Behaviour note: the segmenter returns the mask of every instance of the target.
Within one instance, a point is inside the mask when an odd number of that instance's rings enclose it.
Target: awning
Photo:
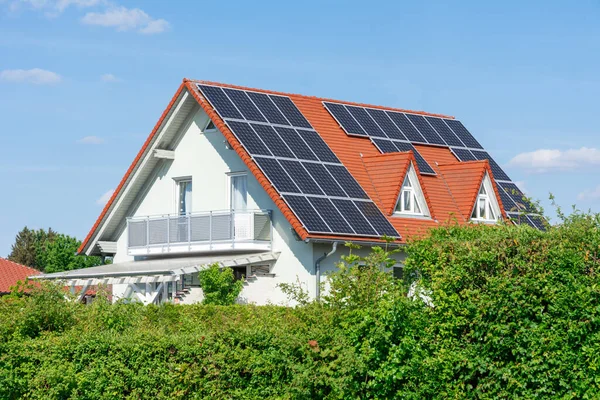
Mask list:
[[[138,283],[169,282],[178,280],[180,275],[197,272],[217,262],[221,267],[231,267],[258,264],[277,260],[280,253],[266,252],[264,253],[252,253],[188,257],[134,261],[99,266],[55,273],[31,276],[30,279],[44,279],[65,281],[65,285],[98,285]]]

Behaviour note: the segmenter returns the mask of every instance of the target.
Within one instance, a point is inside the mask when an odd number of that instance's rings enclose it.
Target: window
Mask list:
[[[403,183],[395,210],[395,213],[419,216],[428,216],[429,214],[425,200],[417,177],[411,164],[407,173]]]
[[[482,183],[472,212],[471,219],[475,221],[490,222],[495,222],[498,220],[500,213],[499,206],[495,197],[489,176],[486,174]]]
[[[209,132],[214,131],[216,130],[216,126],[214,124],[212,120],[209,120],[203,131],[204,132]]]
[[[246,173],[240,174],[239,173],[230,175],[230,208],[233,210],[247,210],[247,177]]]
[[[180,215],[186,215],[192,212],[192,179],[186,179],[184,180],[178,180],[177,183],[178,213]]]

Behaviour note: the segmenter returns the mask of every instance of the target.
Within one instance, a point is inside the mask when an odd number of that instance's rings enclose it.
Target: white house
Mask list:
[[[277,284],[298,282],[316,297],[321,274],[333,270],[341,255],[349,253],[343,243],[349,241],[362,245],[361,253],[366,254],[373,245],[382,245],[382,234],[395,238],[393,246],[403,246],[408,238],[447,221],[460,224],[472,222],[494,223],[504,218],[542,228],[542,220],[524,200],[522,193],[460,122],[449,116],[350,103],[188,79],[184,80],[81,246],[79,254],[113,256],[113,264],[38,277],[59,280],[74,288],[100,284],[112,285],[113,299],[130,298],[148,303],[170,301],[189,303],[203,299],[197,272],[212,262],[233,268],[236,276],[246,278],[240,301],[262,304],[283,303],[286,299]],[[404,256],[398,253],[398,268]]]

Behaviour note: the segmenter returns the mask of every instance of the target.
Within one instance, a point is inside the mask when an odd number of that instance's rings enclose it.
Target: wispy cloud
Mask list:
[[[100,137],[96,136],[87,136],[77,140],[77,143],[81,144],[85,144],[96,145],[104,143],[104,139]]]
[[[118,82],[121,80],[114,75],[109,73],[108,73],[106,74],[101,75],[101,80],[104,82],[112,83],[113,82]]]
[[[139,8],[129,9],[120,5],[119,7],[113,7],[101,13],[95,12],[88,12],[82,19],[83,24],[115,28],[118,31],[129,31],[134,30],[143,34],[154,34],[163,32],[169,28],[169,23],[163,19],[155,19]]]
[[[583,147],[579,149],[560,150],[556,149],[541,149],[531,152],[527,152],[519,154],[509,161],[510,166],[522,168],[533,173],[543,173],[561,170],[573,170],[591,166],[595,166],[600,165],[600,149]]]
[[[14,0],[9,2],[9,6],[12,11],[17,11],[23,8],[38,11],[42,11],[49,17],[55,17],[63,13],[68,8],[72,6],[82,9],[101,5],[107,3],[106,0]]]
[[[577,195],[578,200],[596,200],[600,199],[600,185],[595,188],[591,189],[587,189]]]
[[[101,196],[95,203],[101,206],[102,206],[106,205],[112,196],[114,192],[114,189],[110,189]]]
[[[28,70],[20,69],[4,70],[0,72],[0,81],[16,83],[26,83],[42,85],[45,84],[54,84],[59,83],[62,79],[60,75],[54,72],[38,68],[34,68]]]

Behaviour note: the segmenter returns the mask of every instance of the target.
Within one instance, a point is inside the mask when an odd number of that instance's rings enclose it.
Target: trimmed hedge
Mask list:
[[[162,305],[111,304],[101,299],[88,306],[63,301],[53,288],[42,288],[31,296],[11,296],[0,299],[0,398],[108,399],[169,398],[304,399],[327,398],[598,398],[600,394],[600,220],[597,215],[575,214],[545,233],[526,227],[446,226],[409,245],[404,281],[395,280],[382,268],[390,254],[378,249],[365,262],[351,255],[331,279],[331,290],[322,304],[309,303],[293,308],[274,306]],[[428,295],[435,306],[429,307],[417,295]],[[407,297],[410,285],[417,296]]]

